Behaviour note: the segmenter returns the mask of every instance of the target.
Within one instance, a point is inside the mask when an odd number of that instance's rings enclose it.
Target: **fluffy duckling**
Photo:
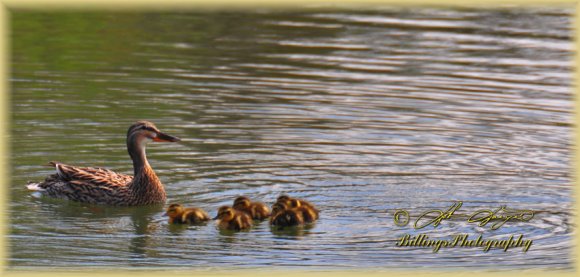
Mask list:
[[[283,203],[296,205],[303,206],[308,206],[314,208],[314,205],[309,202],[305,200],[291,197],[287,195],[282,195],[278,197],[276,202],[283,202]]]
[[[318,214],[318,210],[317,210],[314,208],[307,206],[300,206],[293,209],[300,213],[301,213],[302,216],[304,220],[304,222],[309,223],[313,222],[317,220],[319,216]]]
[[[168,223],[171,224],[175,223],[180,224],[198,224],[210,220],[209,215],[203,210],[199,208],[185,208],[179,204],[171,204],[167,209],[165,215],[169,217]]]
[[[268,207],[264,203],[258,202],[251,202],[249,198],[244,196],[239,196],[241,197],[236,198],[233,204],[233,209],[244,212],[250,215],[252,219],[262,220],[268,218],[270,215],[270,211]]]
[[[250,228],[252,225],[252,220],[250,216],[244,212],[238,211],[228,206],[223,206],[218,209],[218,215],[213,219],[219,219],[218,226],[219,228],[224,229],[240,231],[241,230]]]
[[[286,195],[282,195],[277,198],[277,203],[282,203],[286,204],[289,208],[293,208],[302,213],[305,222],[309,223],[314,221],[319,218],[319,213],[318,209],[316,209],[314,205],[304,200],[290,197]]]
[[[270,224],[276,226],[284,227],[295,226],[303,225],[305,223],[303,217],[302,212],[292,208],[282,202],[276,202],[272,207],[272,215],[270,219]]]

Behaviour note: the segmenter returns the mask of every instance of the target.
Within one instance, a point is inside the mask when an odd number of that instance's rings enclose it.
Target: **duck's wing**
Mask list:
[[[128,175],[116,173],[116,172],[103,168],[93,167],[77,167],[55,162],[50,162],[51,165],[55,166],[58,179],[69,182],[73,184],[83,184],[103,187],[113,187],[124,186],[130,182],[133,177]]]
[[[33,183],[28,184],[29,189],[39,191],[52,197],[60,198],[89,203],[123,205],[123,196],[130,194],[127,188],[127,184],[132,181],[132,176],[117,173],[107,169],[92,167],[77,167],[54,162],[49,163],[55,167],[57,172],[48,176],[43,182],[37,184]]]

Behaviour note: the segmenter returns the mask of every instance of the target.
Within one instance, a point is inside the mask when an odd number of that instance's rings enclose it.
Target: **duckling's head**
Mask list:
[[[275,215],[279,213],[288,209],[288,205],[286,203],[282,202],[276,202],[272,207],[272,215]]]
[[[234,209],[228,206],[223,206],[218,209],[217,217],[213,218],[214,220],[217,219],[228,221],[233,219],[235,214]]]
[[[233,204],[233,207],[236,208],[246,208],[250,206],[251,204],[251,203],[250,199],[244,196],[239,196],[241,197],[236,198]]]
[[[287,195],[280,195],[277,199],[276,203],[277,202],[287,203],[287,202],[292,198]]]
[[[170,217],[171,218],[177,217],[183,213],[183,206],[179,204],[171,204],[167,209],[165,215]]]
[[[234,204],[239,202],[247,200],[249,201],[250,199],[248,197],[244,196],[240,196],[238,197],[234,200]]]

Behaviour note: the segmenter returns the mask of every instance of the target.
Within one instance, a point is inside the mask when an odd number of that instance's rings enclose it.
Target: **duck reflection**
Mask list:
[[[89,237],[96,236],[100,239],[103,237],[114,237],[124,233],[130,232],[134,234],[129,240],[129,251],[138,257],[149,257],[157,255],[156,251],[151,247],[152,241],[152,234],[156,232],[160,227],[161,223],[157,217],[163,210],[163,205],[156,205],[132,207],[113,207],[90,204],[46,198],[42,198],[33,202],[32,207],[39,209],[38,213],[52,217],[52,220],[60,223],[56,225],[54,232],[64,235]]]
[[[132,253],[137,255],[137,257],[148,257],[157,256],[157,252],[151,246],[152,242],[152,238],[151,234],[155,233],[161,223],[154,221],[155,216],[159,214],[163,209],[163,205],[156,205],[154,206],[146,206],[134,208],[130,214],[131,221],[134,228],[135,237],[130,240],[129,249]]]

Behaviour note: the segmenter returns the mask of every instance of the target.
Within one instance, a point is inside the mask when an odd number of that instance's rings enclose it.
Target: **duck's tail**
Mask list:
[[[29,181],[26,186],[28,190],[35,191],[42,191],[46,190],[44,189],[39,186],[40,184],[41,183],[37,183],[31,182]]]
[[[36,198],[41,198],[43,194],[45,191],[45,189],[40,187],[40,183],[36,183],[32,182],[29,181],[27,185],[26,186],[28,190],[33,191],[33,192],[31,195]]]
[[[50,166],[56,167],[55,168],[57,173],[59,177],[64,178],[65,178],[66,174],[63,171],[61,167],[64,164],[55,161],[51,161],[47,164]]]

